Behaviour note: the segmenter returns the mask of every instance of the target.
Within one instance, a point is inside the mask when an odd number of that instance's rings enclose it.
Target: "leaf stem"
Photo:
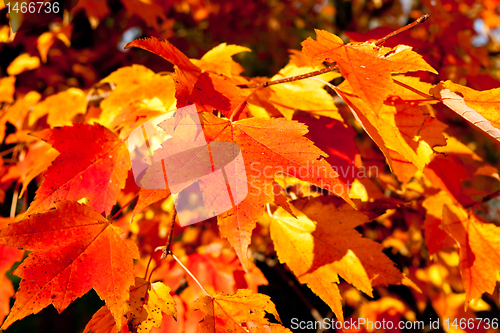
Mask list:
[[[151,279],[153,273],[159,266],[160,261],[158,262],[157,262],[155,266],[152,270],[150,274],[148,279],[147,280],[149,283]]]
[[[144,279],[146,279],[150,265],[152,261],[153,255],[152,253],[151,255],[146,268]]]
[[[174,209],[174,213],[173,215],[171,228],[169,238],[166,246],[158,247],[155,249],[153,253],[154,253],[159,250],[162,250],[163,252],[162,256],[160,257],[160,261],[158,261],[153,269],[150,274],[148,279],[148,283],[150,281],[153,273],[157,268],[159,266],[159,262],[163,259],[165,259],[168,254],[172,254],[171,247],[172,240],[172,236],[174,231],[175,220],[177,215],[175,208]],[[149,268],[153,255],[151,255],[151,257],[148,263],[144,279],[146,279]]]
[[[417,94],[427,99],[434,100],[435,100],[438,102],[432,95],[426,94],[408,85],[393,78],[394,83],[395,83]]]
[[[252,85],[238,85],[239,88],[253,88],[266,87],[277,84],[291,82],[309,78],[333,71],[337,70],[339,66],[335,65],[328,67],[315,71],[295,76],[286,77],[274,80],[266,81],[258,84]],[[417,20],[389,34],[382,38],[375,41],[374,44],[377,46],[381,45],[391,38],[414,27],[419,24],[425,22],[429,18],[429,14],[425,14],[417,19]],[[231,115],[231,120],[233,117]]]
[[[119,211],[112,216],[109,221],[111,223],[123,210],[124,209],[131,204],[132,201],[139,195],[140,191],[138,191],[126,204],[121,207]]]
[[[184,266],[180,260],[174,255],[171,249],[172,239],[174,231],[175,222],[177,214],[177,212],[174,208],[174,212],[172,220],[172,224],[168,242],[165,247],[159,247],[154,250],[156,251],[160,249],[163,249],[163,254],[160,259],[165,259],[167,255],[171,255],[172,257],[186,272],[198,285],[207,296],[212,297],[201,284],[196,278],[189,270],[188,268]],[[152,274],[157,267],[156,265],[155,267],[151,272],[149,279],[151,279]],[[149,268],[149,263],[148,266]]]
[[[13,152],[17,147],[18,146],[14,146],[10,148],[1,152],[0,151],[0,156],[2,156],[2,157],[8,154]]]
[[[201,284],[195,277],[182,263],[173,253],[170,253],[170,254],[175,261],[183,268],[186,272],[198,285],[206,295],[207,296],[213,298]]]
[[[17,204],[19,194],[19,190],[20,184],[21,183],[17,182],[16,183],[12,199],[10,214],[10,218],[14,218],[16,214]]]

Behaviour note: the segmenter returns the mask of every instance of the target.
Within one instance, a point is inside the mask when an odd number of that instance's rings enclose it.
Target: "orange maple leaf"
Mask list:
[[[144,210],[145,208],[154,203],[166,198],[170,195],[170,188],[165,189],[153,190],[149,189],[141,188],[139,192],[139,198],[133,210],[133,215],[137,214]]]
[[[29,121],[30,125],[43,116],[48,114],[47,123],[51,126],[58,126],[71,125],[73,117],[86,112],[87,106],[86,94],[81,89],[71,88],[67,90],[50,96],[36,105],[29,115]]]
[[[0,79],[0,102],[3,102],[12,103],[14,100],[15,85],[16,77],[14,76],[8,76],[10,77],[5,77]]]
[[[39,212],[51,208],[57,200],[73,200],[77,201],[83,198],[89,199],[89,206],[101,213],[109,215],[113,206],[116,202],[120,190],[124,187],[128,171],[131,167],[127,146],[112,132],[99,124],[93,125],[75,123],[72,127],[60,127],[52,129],[47,129],[33,134],[52,145],[60,154],[44,174],[45,180],[37,191],[36,196],[29,209],[30,214]]]
[[[201,72],[200,68],[195,65],[179,50],[169,42],[167,40],[161,41],[154,37],[141,39],[135,40],[127,44],[123,49],[128,49],[132,47],[137,47],[148,51],[158,55],[173,64],[180,70],[175,73],[182,72],[189,80],[189,81],[195,83]]]
[[[323,30],[315,30],[317,35],[316,41],[310,37],[301,43],[303,52],[315,65],[324,61],[331,62],[336,62],[342,75],[360,98],[364,100],[367,105],[377,112],[386,98],[391,93],[393,83],[391,73],[404,73],[412,71],[427,71],[437,74],[435,70],[425,62],[419,54],[412,51],[412,47],[401,45],[393,49],[382,47],[378,47],[371,43],[353,44],[344,45],[343,40],[333,34]]]
[[[315,198],[311,200],[300,199],[294,202],[295,207],[294,211],[298,218],[291,217],[279,208],[273,215],[273,219],[271,223],[271,234],[280,262],[287,264],[298,278],[300,282],[306,284],[331,307],[339,320],[343,320],[343,315],[340,292],[337,286],[340,274],[347,282],[372,297],[372,286],[409,283],[408,279],[395,267],[393,262],[382,252],[382,245],[362,236],[355,228],[375,217],[382,207],[373,206],[373,211],[357,211],[338,198],[329,196]]]
[[[441,101],[452,110],[493,138],[500,141],[500,88],[483,91],[477,91],[473,89],[453,83],[450,80],[445,82],[441,82],[431,90],[434,96]]]
[[[255,293],[246,289],[240,289],[233,295],[218,294],[213,297],[203,296],[196,301],[196,305],[205,315],[204,319],[200,323],[199,328],[202,333],[240,332],[242,333],[250,331],[262,332],[266,331],[279,332],[291,332],[289,330],[280,325],[271,323],[264,317],[267,313],[271,314],[278,320],[280,320],[279,316],[274,305],[270,300],[269,296]]]
[[[459,266],[466,295],[466,303],[476,298],[481,296],[484,292],[493,293],[497,280],[497,275],[500,270],[500,227],[485,221],[481,218],[472,213],[468,214],[460,205],[451,205],[445,204],[443,208],[443,228],[453,237],[460,247],[460,259]]]
[[[208,71],[214,73],[223,75],[227,77],[230,77],[238,75],[244,71],[243,67],[232,59],[233,55],[243,52],[251,52],[249,48],[237,45],[227,45],[226,43],[222,43],[209,51],[198,60],[194,59],[191,59],[192,62],[204,71]]]
[[[129,295],[128,290],[134,282],[133,273],[133,259],[139,258],[137,247],[130,239],[125,241],[120,238],[121,229],[113,226],[97,212],[89,207],[70,201],[56,202],[56,209],[45,213],[32,215],[19,223],[12,224],[6,229],[0,231],[0,243],[28,250],[33,251],[13,273],[22,278],[19,289],[16,294],[16,301],[1,329],[5,329],[14,322],[32,313],[36,313],[52,303],[58,311],[62,312],[72,302],[93,288],[101,298],[105,300],[116,322],[121,322]]]
[[[10,309],[10,300],[14,293],[14,288],[6,273],[11,269],[13,264],[18,261],[22,260],[24,252],[20,250],[10,246],[0,245],[0,325],[8,314]],[[7,223],[0,222],[0,229],[7,227]]]
[[[403,99],[399,96],[390,96],[379,108],[377,113],[365,100],[358,95],[356,90],[346,80],[335,89],[350,108],[356,118],[384,154],[388,163],[392,170],[396,172],[393,157],[401,158],[390,151],[395,151],[407,161],[411,162],[415,167],[421,170],[429,163],[434,152],[433,147],[447,145],[442,132],[447,126],[429,115],[421,104],[428,102],[414,99]]]
[[[275,174],[281,172],[309,182],[338,195],[351,204],[347,186],[339,180],[338,175],[324,159],[328,155],[316,147],[310,140],[303,137],[307,132],[306,126],[294,121],[289,121],[283,118],[273,119],[251,118],[233,122],[216,117],[209,113],[204,112],[200,114],[206,138],[211,142],[233,142],[240,147],[245,162],[248,187],[248,196],[234,208],[218,216],[218,220],[221,236],[228,239],[234,248],[244,268],[248,271],[247,249],[250,243],[251,233],[255,226],[257,220],[264,210],[265,204],[273,201],[273,193],[272,186]]]
[[[177,100],[177,107],[180,108],[195,103],[198,107],[199,113],[203,110],[209,112],[216,110],[222,112],[227,118],[231,117],[233,110],[245,100],[245,97],[231,80],[206,72],[202,73],[202,70],[198,67],[180,51],[167,41],[160,41],[154,37],[147,39],[141,39],[133,41],[127,44],[124,48],[138,47],[156,54],[175,65],[175,72],[176,88],[175,96]],[[217,63],[216,58],[212,55],[206,57],[201,64],[206,68],[208,61],[213,61],[212,65]],[[228,56],[222,56],[227,60]],[[228,50],[229,54],[233,51]]]
[[[443,208],[445,204],[453,205],[457,204],[451,195],[444,191],[442,191],[434,195],[428,197],[423,201],[422,205],[427,211],[423,225],[425,238],[427,243],[429,254],[433,254],[439,250],[446,247],[450,247],[454,245],[454,241],[442,227],[441,229],[441,225],[443,217]]]
[[[117,325],[111,313],[105,304],[95,313],[85,327],[83,331],[85,333],[129,333],[128,327],[125,322],[121,327]]]
[[[168,314],[176,320],[176,313],[175,302],[170,293],[170,288],[166,286],[161,282],[156,282],[152,284],[144,279],[139,277],[135,277],[135,284],[130,291],[130,298],[128,302],[128,308],[125,316],[127,319],[127,324],[130,331],[139,333],[142,332],[147,333],[154,327],[160,327],[162,322],[162,313]]]

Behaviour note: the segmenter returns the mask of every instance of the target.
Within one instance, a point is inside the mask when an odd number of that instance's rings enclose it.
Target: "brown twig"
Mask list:
[[[397,30],[374,42],[375,45],[378,46],[384,43],[389,39],[416,26],[417,25],[422,23],[426,21],[430,16],[429,14],[425,14],[417,19],[417,20]]]
[[[496,191],[485,196],[485,197],[478,201],[473,203],[466,206],[464,207],[474,209],[481,204],[493,199],[500,196],[500,190],[498,190]]]
[[[174,215],[173,215],[171,231],[170,236],[168,242],[166,246],[159,247],[155,249],[155,253],[158,250],[162,249],[163,251],[163,255],[162,255],[160,260],[166,258],[167,255],[170,255],[196,283],[206,295],[212,298],[213,298],[203,286],[189,270],[188,268],[184,266],[180,260],[174,255],[171,249],[172,239],[172,237],[174,229],[175,220],[177,215],[176,210],[174,210]],[[151,279],[152,274],[158,265],[156,265],[154,269],[151,272],[149,279]],[[148,263],[148,267],[149,269],[149,265]],[[147,275],[147,270],[146,273]]]
[[[168,242],[165,249],[164,253],[167,254],[167,255],[172,253],[171,249],[172,239],[174,231],[175,222],[177,214],[177,213],[174,207],[174,213],[173,215],[171,228]]]
[[[337,70],[338,67],[335,63],[334,65],[315,71],[295,76],[286,77],[274,80],[266,81],[262,83],[253,85],[238,85],[239,88],[253,88],[266,87],[277,84],[291,82],[305,79],[323,74]],[[391,33],[380,39],[376,40],[373,44],[379,46],[386,42],[387,40],[420,24],[424,22],[429,18],[429,14],[425,14],[412,23],[405,26]]]
[[[295,76],[291,76],[278,79],[270,81],[266,81],[262,83],[254,85],[238,85],[239,88],[255,88],[260,86],[262,87],[266,87],[277,84],[291,82],[301,80],[320,75],[326,73],[334,71],[338,69],[338,65],[332,65],[334,66],[327,67],[320,70],[315,71]]]
[[[174,213],[173,215],[171,228],[169,238],[167,242],[166,246],[159,247],[154,250],[154,253],[159,250],[162,250],[163,252],[161,256],[159,261],[155,264],[155,266],[150,273],[147,281],[150,282],[153,273],[159,266],[160,261],[164,259],[165,259],[168,254],[172,255],[171,247],[172,241],[173,232],[174,232],[175,221],[177,214],[177,213],[174,207]],[[146,279],[151,261],[152,261],[153,255],[151,255],[150,259],[147,266],[145,275],[144,279]]]

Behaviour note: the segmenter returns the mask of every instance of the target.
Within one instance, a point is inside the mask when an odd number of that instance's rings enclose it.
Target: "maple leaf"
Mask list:
[[[39,36],[37,40],[37,48],[40,54],[43,63],[47,63],[47,54],[49,50],[56,40],[57,39],[62,40],[67,47],[72,46],[70,41],[73,30],[73,25],[66,22],[62,24],[58,24],[50,26],[50,31],[44,33]]]
[[[198,60],[196,59],[191,59],[192,62],[202,70],[224,75],[231,78],[234,75],[238,75],[245,70],[236,62],[232,58],[233,55],[243,52],[251,52],[249,48],[237,45],[227,45],[226,43],[222,43],[209,51]]]
[[[345,126],[341,121],[333,119],[329,119],[322,117],[316,119],[312,117],[294,116],[294,119],[308,126],[309,131],[305,136],[313,141],[317,147],[324,151],[329,155],[325,160],[338,171],[340,179],[344,182],[352,183],[356,176],[358,163],[360,157],[355,140],[356,132],[350,127]]]
[[[193,90],[194,86],[202,72],[200,68],[195,65],[179,50],[169,42],[167,40],[161,41],[154,37],[151,38],[139,39],[129,43],[123,48],[128,49],[132,47],[137,47],[156,54],[175,65],[175,76],[176,80],[175,97],[177,100],[177,107],[180,108],[190,104],[192,104],[187,101]]]
[[[493,138],[500,141],[500,88],[486,91],[479,91],[457,84],[455,84],[450,81],[441,82],[432,89],[431,93],[445,105],[468,121]]]
[[[369,211],[357,211],[337,197],[318,197],[311,200],[301,199],[292,203],[295,207],[294,211],[298,218],[291,217],[280,208],[273,214],[274,218],[270,225],[271,234],[280,262],[288,265],[300,281],[305,284],[328,304],[334,312],[339,320],[343,320],[343,315],[340,292],[337,285],[339,281],[338,274],[354,286],[368,295],[372,296],[372,286],[408,283],[407,278],[395,267],[393,263],[382,251],[383,245],[363,237],[355,228],[375,217],[379,208]]]
[[[481,218],[473,213],[469,214],[463,208],[458,205],[451,205],[445,204],[443,208],[443,219],[442,226],[458,244],[460,248],[460,259],[459,266],[466,295],[466,301],[467,303],[476,298],[481,296],[484,292],[493,293],[496,285],[497,275],[500,270],[500,244],[498,240],[500,239],[500,227],[494,225],[485,221]]]
[[[47,169],[59,154],[57,151],[48,144],[40,140],[29,147],[28,151],[26,155],[22,161],[17,164],[19,171],[21,175],[20,179],[22,180],[22,188],[20,194],[21,197],[31,181]],[[30,138],[34,138],[31,135]]]
[[[153,79],[156,75],[152,70],[142,65],[134,64],[132,66],[128,66],[122,67],[112,73],[100,81],[102,83],[113,83],[120,87],[122,85],[127,86],[141,84],[141,82],[147,81]]]
[[[341,96],[366,131],[383,152],[390,167],[394,172],[393,159],[390,151],[393,150],[397,152],[421,171],[429,163],[434,152],[433,147],[446,145],[446,141],[443,135],[443,131],[447,126],[429,115],[421,104],[421,101],[412,99],[406,100],[398,96],[393,96],[387,99],[377,112],[373,111],[363,99],[358,96],[353,88],[346,79],[335,91]]]
[[[10,77],[5,77],[0,79],[0,102],[4,102],[11,103],[14,101],[15,84],[16,78],[15,76],[8,76]]]
[[[10,246],[0,245],[0,325],[8,314],[10,309],[10,300],[14,293],[14,288],[11,281],[9,279],[6,274],[12,267],[15,262],[21,261],[23,257],[24,251],[15,248]],[[0,222],[0,229],[7,227],[7,223]]]
[[[73,9],[74,13],[76,13],[83,8],[89,20],[90,24],[93,30],[98,26],[100,21],[106,17],[107,17],[110,12],[107,2],[105,2],[98,0],[79,0],[75,7]]]
[[[153,190],[149,189],[141,188],[139,192],[139,198],[133,210],[133,215],[137,214],[144,210],[145,208],[154,203],[166,198],[170,195],[170,191],[168,188],[166,189]]]
[[[120,0],[130,13],[134,13],[143,19],[147,24],[151,24],[157,31],[161,30],[161,25],[157,22],[163,22],[167,21],[163,8],[157,3],[153,1],[135,0]]]
[[[154,38],[136,40],[129,43],[124,47],[127,49],[133,47],[141,48],[158,55],[175,65],[175,77],[176,81],[175,96],[177,100],[177,107],[180,108],[195,103],[198,107],[199,113],[203,110],[209,112],[216,111],[220,111],[229,119],[232,115],[233,110],[245,100],[245,96],[241,93],[241,89],[237,88],[236,84],[225,78],[208,72],[204,72],[191,61],[180,51],[167,41],[160,41]],[[210,60],[219,65],[213,55],[209,55],[202,64],[206,67],[206,62]],[[227,59],[227,55],[221,57]],[[232,50],[227,52],[231,54]]]
[[[83,333],[120,333],[118,332],[129,333],[128,328],[126,324],[122,324],[122,330],[120,330],[116,324],[115,320],[106,305],[104,305],[93,315],[91,319],[84,328]]]
[[[190,82],[196,82],[197,79],[201,72],[200,68],[193,64],[185,55],[169,42],[167,40],[161,41],[154,37],[135,40],[125,45],[124,49],[128,49],[132,47],[137,47],[148,51],[160,56],[161,57],[175,65],[180,70],[175,72],[178,74],[182,73],[183,76],[187,77]]]
[[[472,320],[479,323],[472,329],[462,326],[462,327],[467,329],[461,329],[460,326],[456,327],[450,327],[449,332],[464,333],[485,333],[489,332],[490,324],[489,325],[481,320],[475,319],[479,317],[476,316],[471,306],[467,306],[466,297],[466,293],[455,294],[457,293],[445,293],[441,291],[437,295],[430,296],[431,303],[437,314],[443,322],[451,318],[459,318],[463,322],[471,322]],[[488,306],[482,299],[478,299],[477,303],[479,306],[475,306],[474,310],[478,312],[488,310]],[[481,303],[485,304],[481,306]]]
[[[155,74],[152,70],[140,65],[134,65],[127,67],[123,67],[112,73],[101,81],[101,83],[111,83],[116,85],[107,98],[100,103],[102,111],[97,122],[108,128],[120,130],[120,137],[125,138],[139,125],[148,120],[164,113],[171,109],[175,106],[174,87],[174,81],[172,77],[168,75]]]
[[[250,268],[248,274],[243,271],[235,253],[231,250],[227,249],[214,250],[215,246],[203,247],[198,249],[200,253],[196,253],[189,255],[186,266],[188,269],[204,287],[209,293],[216,292],[232,293],[240,289],[248,289],[257,292],[258,285],[267,285],[268,281],[254,263],[250,262]],[[202,295],[203,293],[201,289],[195,287],[192,293],[195,297]],[[190,276],[187,276],[188,284],[192,286],[196,283]]]
[[[245,96],[241,94],[241,90],[235,84],[224,78],[208,73],[202,73],[198,78],[188,98],[182,103],[186,104],[177,104],[178,107],[195,103],[199,112],[215,112],[220,112],[228,118],[232,116],[234,110],[246,100]],[[245,116],[246,110],[238,115],[237,119],[247,118]]]
[[[7,72],[9,76],[12,76],[20,74],[23,72],[33,70],[40,67],[40,59],[35,56],[31,56],[27,53],[23,53],[17,57],[11,62],[7,68]]]
[[[291,331],[280,325],[270,323],[264,316],[268,313],[273,315],[276,319],[280,321],[279,316],[269,296],[255,293],[246,289],[240,289],[233,295],[225,295],[222,293],[218,294],[213,297],[207,296],[202,296],[196,302],[196,306],[206,315],[199,326],[201,333],[243,332],[253,331],[258,332],[272,331],[285,332]]]
[[[17,130],[22,130],[25,119],[31,109],[37,104],[41,97],[41,95],[35,91],[31,91],[26,94],[22,99],[18,99],[15,103],[8,108],[5,113],[3,113],[0,119],[0,139],[4,139],[6,127],[6,123],[8,122],[15,126]]]
[[[412,51],[412,47],[401,45],[393,49],[382,47],[378,47],[370,43],[344,45],[343,40],[333,34],[323,30],[315,30],[317,37],[316,41],[310,37],[301,43],[303,52],[315,65],[324,61],[331,62],[336,62],[342,75],[360,98],[376,113],[392,90],[393,81],[391,77],[391,73],[404,73],[412,71],[427,71],[437,74],[435,70],[425,62],[419,54]]]
[[[132,241],[120,239],[121,229],[113,226],[96,211],[87,206],[70,201],[56,202],[56,209],[45,213],[32,215],[18,223],[12,224],[6,229],[0,231],[0,243],[28,250],[33,251],[13,273],[22,278],[19,289],[15,295],[16,301],[1,329],[5,329],[14,322],[32,313],[37,313],[51,303],[60,313],[72,302],[93,288],[106,303],[116,321],[120,322],[125,309],[125,304],[129,296],[128,291],[133,282],[133,259],[140,257],[136,246]]]
[[[73,117],[86,112],[87,106],[86,94],[81,89],[71,88],[63,92],[50,96],[41,102],[37,104],[29,115],[29,124],[32,125],[40,118],[48,113],[47,122],[50,126],[58,126],[71,125]]]
[[[423,221],[424,234],[429,252],[429,254],[433,254],[442,248],[449,247],[454,245],[454,241],[441,226],[443,215],[443,209],[445,204],[452,205],[456,204],[456,201],[449,194],[444,191],[442,191],[437,194],[428,197],[423,201],[422,205],[427,211],[424,222]]]
[[[127,146],[112,132],[98,124],[92,125],[75,123],[72,127],[59,127],[34,133],[35,136],[51,144],[60,154],[44,174],[45,180],[37,191],[36,196],[29,209],[29,213],[36,213],[53,207],[54,202],[61,200],[73,200],[77,201],[85,197],[89,199],[89,206],[102,213],[109,215],[112,207],[115,203],[120,190],[124,187],[128,171],[131,167]]]
[[[130,298],[128,302],[128,308],[126,314],[128,328],[132,332],[142,332],[147,333],[154,327],[160,327],[162,322],[162,313],[168,314],[176,320],[176,315],[175,302],[170,294],[170,288],[166,286],[161,282],[151,283],[142,278],[136,277],[135,284],[130,291]]]
[[[12,283],[6,275],[2,274],[0,277],[0,325],[8,314],[10,310],[10,302],[11,298],[14,294],[14,288]]]
[[[464,195],[462,181],[470,179],[470,177],[463,162],[456,156],[451,154],[445,157],[438,155],[434,157],[431,163],[424,169],[424,175],[433,183],[434,187],[448,192],[461,204],[465,206],[472,205],[475,201],[468,196]]]
[[[231,142],[237,144],[241,149],[245,165],[248,187],[248,194],[242,202],[232,209],[218,216],[219,229],[222,237],[227,238],[235,249],[238,256],[244,268],[248,271],[247,249],[249,245],[251,233],[255,226],[255,222],[262,213],[265,205],[273,200],[272,186],[275,174],[281,172],[309,182],[338,195],[350,202],[347,186],[338,179],[338,175],[322,157],[328,156],[309,140],[303,137],[307,132],[306,127],[299,123],[280,118],[274,119],[251,118],[233,122],[218,118],[208,113],[200,113],[206,139],[210,142]]]

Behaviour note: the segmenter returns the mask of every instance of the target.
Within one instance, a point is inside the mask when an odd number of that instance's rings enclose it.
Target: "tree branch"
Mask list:
[[[291,82],[305,79],[323,74],[337,70],[338,66],[335,64],[331,66],[320,70],[295,76],[286,77],[275,80],[266,81],[262,83],[258,84],[250,85],[238,85],[239,88],[253,88],[266,87],[277,84]],[[375,41],[374,43],[377,47],[381,45],[391,38],[416,26],[417,25],[424,22],[429,18],[429,14],[425,14],[419,18],[415,21],[389,34],[382,38]]]

